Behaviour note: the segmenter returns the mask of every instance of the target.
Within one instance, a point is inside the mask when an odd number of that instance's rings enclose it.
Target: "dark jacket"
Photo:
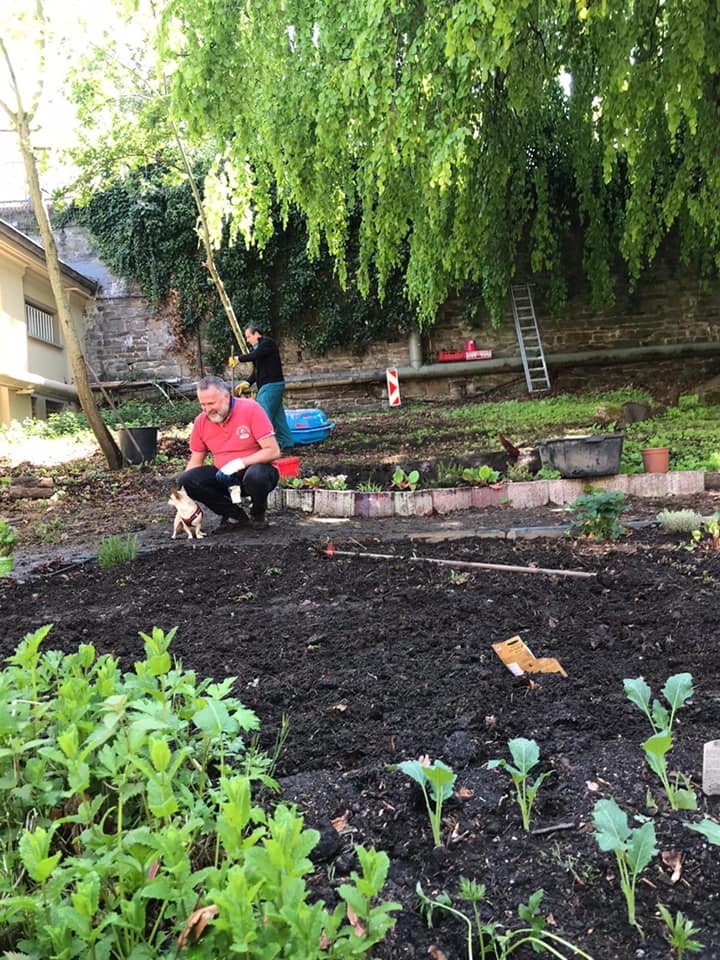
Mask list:
[[[284,382],[284,377],[281,360],[278,348],[273,339],[267,336],[263,335],[258,341],[254,349],[246,354],[241,355],[237,358],[239,362],[252,362],[254,366],[252,374],[244,379],[251,384],[256,384],[258,389],[268,383]]]

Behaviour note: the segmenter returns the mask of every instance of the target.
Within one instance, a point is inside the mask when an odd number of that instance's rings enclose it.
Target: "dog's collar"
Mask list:
[[[198,505],[192,515],[188,518],[182,517],[181,518],[184,524],[189,527],[199,518],[202,518],[203,514],[202,510]]]

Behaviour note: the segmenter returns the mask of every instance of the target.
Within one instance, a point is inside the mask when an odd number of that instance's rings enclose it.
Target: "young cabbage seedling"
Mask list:
[[[539,747],[535,741],[520,737],[508,741],[508,746],[514,762],[514,766],[504,759],[496,759],[488,761],[487,768],[490,770],[500,766],[510,774],[516,790],[516,798],[521,811],[523,829],[529,833],[531,812],[537,793],[544,780],[551,775],[552,771],[542,773],[530,784],[529,779],[529,773],[539,760]]]
[[[699,928],[695,927],[691,920],[678,910],[674,919],[670,910],[658,902],[658,910],[667,929],[666,939],[670,947],[675,951],[677,960],[683,960],[685,953],[692,953],[699,952],[704,949],[704,944],[692,939],[693,935],[699,933]]]
[[[693,679],[690,673],[679,673],[668,678],[661,693],[669,705],[670,710],[658,699],[652,700],[651,689],[642,677],[624,680],[625,694],[646,716],[654,732],[642,745],[648,765],[660,779],[672,810],[695,810],[697,806],[696,793],[689,787],[690,779],[678,772],[675,776],[675,782],[671,782],[666,758],[672,748],[672,727],[677,711],[693,694]]]
[[[442,807],[445,800],[452,796],[456,775],[449,766],[436,759],[433,764],[426,764],[418,760],[408,760],[396,765],[390,768],[399,770],[409,776],[419,784],[423,794],[431,826],[434,844],[437,848],[442,845],[441,832],[441,825]]]
[[[646,821],[638,828],[630,828],[627,816],[620,808],[614,799],[601,799],[595,806],[593,813],[596,841],[603,852],[614,852],[618,866],[621,888],[626,900],[628,922],[638,930],[640,936],[644,938],[644,933],[636,918],[636,903],[635,898],[637,878],[657,853],[655,827],[651,820]]]
[[[688,828],[698,832],[705,836],[709,843],[720,846],[720,824],[706,817],[697,824],[685,823]]]
[[[561,960],[578,957],[582,960],[592,960],[591,956],[578,947],[549,930],[547,920],[538,912],[545,892],[540,889],[531,894],[526,904],[518,904],[518,916],[523,926],[502,931],[499,924],[494,922],[484,923],[481,918],[478,905],[484,899],[486,891],[485,885],[461,876],[459,882],[459,898],[472,906],[472,919],[452,903],[450,896],[445,890],[433,898],[426,896],[419,881],[416,886],[419,907],[427,919],[428,926],[432,926],[433,913],[435,909],[446,911],[466,924],[467,960],[474,960],[475,933],[480,950],[480,960],[506,960],[522,946],[529,945],[535,953],[547,953]]]

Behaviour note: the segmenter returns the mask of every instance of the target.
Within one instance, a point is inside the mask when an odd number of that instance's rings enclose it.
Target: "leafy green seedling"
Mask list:
[[[614,799],[601,799],[595,806],[593,813],[596,841],[603,852],[614,852],[617,862],[621,887],[626,900],[628,922],[635,927],[644,939],[644,933],[636,918],[636,886],[638,877],[657,853],[655,827],[651,820],[646,821],[634,829],[629,826],[627,815],[620,808]]]
[[[486,889],[485,885],[461,876],[459,882],[459,897],[472,907],[472,919],[454,905],[446,890],[431,898],[425,894],[419,881],[416,886],[419,907],[431,928],[434,910],[438,909],[448,913],[464,922],[467,929],[466,940],[468,960],[474,960],[475,933],[480,950],[480,960],[506,960],[524,945],[529,945],[537,953],[548,953],[560,960],[566,960],[571,956],[592,960],[588,954],[578,947],[549,930],[546,918],[538,912],[545,892],[540,889],[531,894],[527,903],[518,904],[518,917],[524,926],[503,931],[496,922],[483,922],[480,916],[479,904],[485,897]]]
[[[691,673],[680,673],[669,677],[662,689],[661,693],[670,706],[670,711],[658,700],[651,700],[652,690],[642,677],[624,680],[624,691],[629,700],[639,707],[645,715],[656,733],[662,730],[671,728],[677,711],[693,694],[693,679]]]
[[[402,490],[407,489],[413,491],[415,490],[419,481],[420,477],[419,471],[415,469],[407,473],[399,467],[395,469],[392,478],[392,485]]]
[[[378,482],[369,480],[362,480],[357,485],[357,490],[360,492],[382,492],[382,484]]]
[[[490,770],[500,766],[510,774],[516,791],[516,798],[521,811],[523,827],[526,832],[530,830],[530,823],[531,811],[538,791],[545,779],[551,775],[552,771],[541,773],[533,782],[529,782],[529,774],[539,761],[539,747],[535,741],[520,737],[508,741],[508,746],[514,762],[514,766],[504,759],[490,760],[486,767]]]
[[[12,570],[13,564],[13,552],[15,544],[15,535],[11,527],[4,521],[0,520],[0,576],[8,573]]]
[[[624,501],[624,494],[619,491],[599,491],[582,495],[564,509],[574,514],[574,519],[569,531],[570,534],[579,534],[597,541],[616,540],[627,531],[619,522],[619,515],[629,507]]]
[[[124,537],[114,534],[101,539],[97,551],[98,564],[105,570],[119,564],[132,561],[137,557],[138,547],[137,535],[128,535]]]
[[[337,475],[326,475],[322,477],[321,485],[330,490],[342,491],[347,489],[347,476],[343,474],[339,474]]]
[[[704,949],[704,945],[691,937],[699,932],[699,928],[695,927],[691,920],[678,910],[674,919],[669,909],[658,902],[658,909],[667,929],[666,938],[670,947],[675,951],[677,960],[683,960],[685,954],[699,952]]]
[[[467,483],[475,485],[489,485],[495,483],[499,480],[500,475],[498,471],[486,465],[475,468],[465,468],[462,473],[462,479]]]
[[[697,810],[697,796],[691,787],[689,778],[677,770],[673,783],[671,780],[666,759],[672,748],[672,734],[669,729],[655,734],[642,743],[648,765],[660,779],[672,810]]]
[[[675,781],[671,782],[666,758],[672,748],[672,727],[677,712],[693,694],[693,679],[690,673],[679,673],[668,678],[661,693],[669,705],[669,709],[658,699],[652,699],[651,689],[642,677],[624,680],[625,695],[644,713],[652,728],[654,734],[642,744],[648,765],[660,779],[672,809],[696,810],[697,800],[695,793],[689,786],[689,778],[678,772],[675,776]]]
[[[456,775],[452,769],[437,759],[432,764],[424,763],[419,760],[408,760],[396,765],[390,768],[400,770],[419,784],[423,794],[432,830],[434,844],[437,848],[442,845],[441,834],[441,819],[443,802],[452,796]]]
[[[708,818],[705,818],[697,824],[686,823],[685,825],[690,829],[700,833],[712,844],[720,846],[720,824]]]

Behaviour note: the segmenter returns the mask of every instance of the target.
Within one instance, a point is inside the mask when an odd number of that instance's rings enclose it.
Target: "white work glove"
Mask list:
[[[246,468],[245,461],[241,458],[237,458],[225,464],[216,474],[216,479],[220,482],[229,482],[233,476]]]

